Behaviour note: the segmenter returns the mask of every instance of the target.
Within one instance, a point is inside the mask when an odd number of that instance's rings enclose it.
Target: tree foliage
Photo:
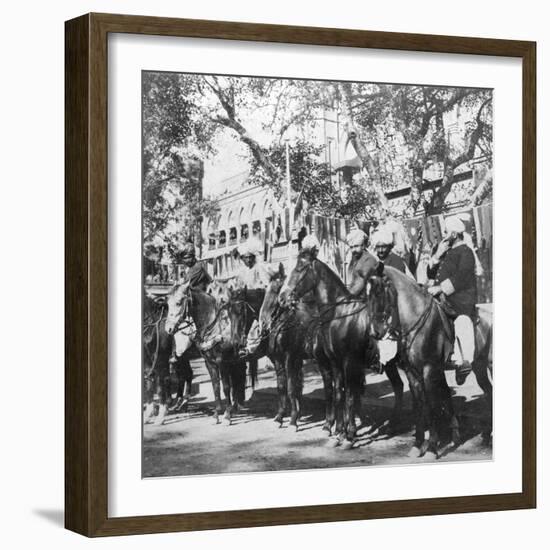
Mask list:
[[[143,78],[142,98],[143,102],[143,213],[145,246],[166,246],[174,253],[186,240],[190,240],[197,232],[198,224],[204,215],[210,215],[217,208],[214,202],[202,198],[203,157],[212,151],[210,144],[214,129],[203,123],[201,110],[193,100],[195,87],[193,81],[175,73],[157,73],[145,72]]]
[[[248,153],[251,182],[271,187],[276,197],[284,197],[286,170],[285,145],[289,142],[291,182],[294,197],[300,194],[312,210],[328,215],[362,218],[392,214],[385,193],[397,188],[411,187],[406,213],[414,215],[421,207],[427,214],[445,210],[445,201],[453,187],[453,178],[457,169],[480,156],[486,157],[485,171],[478,171],[470,195],[477,204],[490,196],[492,187],[492,94],[490,90],[409,85],[315,81],[159,73],[146,73],[143,86],[144,116],[144,205],[146,236],[165,234],[174,226],[213,213],[216,205],[203,199],[197,185],[201,178],[202,162],[217,155],[216,145],[231,137],[241,142]],[[360,160],[361,170],[336,192],[319,132],[327,113],[338,113],[345,141]],[[426,190],[426,173],[439,173],[441,184],[434,190]]]

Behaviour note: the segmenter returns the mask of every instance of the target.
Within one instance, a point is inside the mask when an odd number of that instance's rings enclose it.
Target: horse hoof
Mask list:
[[[419,458],[420,456],[420,448],[413,446],[410,450],[407,455],[410,458]]]
[[[341,449],[345,450],[349,450],[353,448],[353,441],[351,441],[347,439],[345,439],[341,444]]]
[[[213,418],[213,423],[214,425],[218,425],[220,422],[219,418],[216,414]]]
[[[283,418],[282,416],[278,414],[273,420],[275,423],[279,424],[279,427],[281,427],[283,423]]]
[[[222,420],[222,424],[225,426],[231,426],[231,418],[229,417],[224,416],[224,418]]]
[[[451,439],[454,447],[458,447],[459,446],[461,442],[460,433],[458,429],[454,428],[451,433]]]
[[[143,414],[143,418],[144,424],[148,424],[153,422],[154,408],[154,403],[153,405],[152,403],[147,405],[145,409]]]
[[[322,431],[324,431],[328,433],[329,437],[331,436],[332,432],[330,423],[326,422],[325,422],[322,427]]]
[[[341,443],[339,439],[336,437],[330,437],[326,445],[329,448],[334,448],[338,447]]]
[[[161,426],[165,423],[164,422],[167,412],[167,407],[166,405],[162,405],[159,407],[159,411],[154,423],[155,426]]]
[[[428,462],[436,461],[438,458],[437,454],[433,451],[428,451],[423,455],[423,459]]]

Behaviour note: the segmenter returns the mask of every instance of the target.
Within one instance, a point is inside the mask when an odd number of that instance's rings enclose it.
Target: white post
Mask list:
[[[287,196],[287,205],[289,216],[289,221],[288,250],[288,268],[289,272],[292,267],[291,262],[292,237],[293,229],[293,218],[291,198],[290,170],[289,147],[289,139],[285,140],[286,160],[286,174]]]

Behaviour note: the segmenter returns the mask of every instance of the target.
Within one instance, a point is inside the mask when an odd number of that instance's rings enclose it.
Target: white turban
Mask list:
[[[367,235],[363,231],[359,229],[353,229],[348,235],[346,240],[349,246],[361,245],[365,243],[367,239]]]
[[[249,239],[247,242],[243,243],[238,247],[238,251],[241,256],[252,255],[257,256],[262,250],[262,246],[260,242],[256,239]]]
[[[387,228],[381,228],[371,237],[371,241],[374,246],[381,245],[393,245],[394,241],[393,234],[391,230]]]
[[[466,229],[464,224],[462,220],[457,216],[453,216],[445,219],[445,228],[448,233],[454,232],[459,233],[464,233]]]
[[[316,236],[311,234],[307,234],[302,241],[301,246],[302,246],[302,250],[311,250],[315,249],[319,250],[320,248],[320,244]]]

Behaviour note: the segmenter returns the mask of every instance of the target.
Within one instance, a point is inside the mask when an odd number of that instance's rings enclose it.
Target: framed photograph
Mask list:
[[[87,537],[531,508],[536,507],[536,284],[536,160],[536,46],[533,42],[88,13],[66,23],[66,365],[66,527]]]

